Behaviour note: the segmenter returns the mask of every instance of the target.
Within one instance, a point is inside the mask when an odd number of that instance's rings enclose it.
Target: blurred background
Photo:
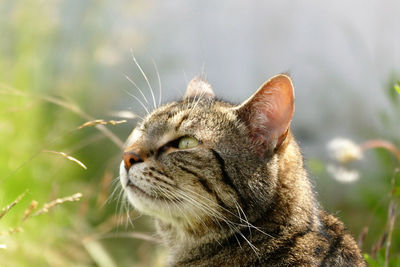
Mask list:
[[[204,73],[219,97],[235,103],[243,102],[266,80],[277,73],[290,72],[296,89],[296,110],[292,127],[305,155],[305,161],[322,205],[343,220],[354,236],[358,239],[371,266],[383,266],[387,241],[391,237],[390,266],[400,266],[400,225],[397,221],[400,190],[399,160],[385,149],[370,149],[364,152],[363,159],[349,166],[360,176],[356,181],[343,183],[327,170],[333,160],[327,150],[327,142],[341,136],[360,144],[372,139],[383,139],[400,148],[400,93],[396,92],[395,85],[400,78],[400,2],[395,0],[379,1],[275,1],[149,0],[122,1],[38,0],[0,0],[0,212],[0,266],[159,266],[166,252],[155,244],[151,220],[126,206],[120,195],[118,185],[118,169],[123,143],[138,119],[132,114],[145,115],[145,111],[133,96],[143,99],[135,84],[151,99],[149,87],[133,59],[134,54],[154,90],[157,101],[159,96],[158,72],[162,87],[162,102],[183,97],[187,82],[194,76]],[[94,119],[128,121],[115,125],[77,127]],[[64,198],[81,192],[83,198]],[[23,196],[13,207],[13,201],[25,192]],[[49,211],[39,212],[46,203]],[[72,160],[79,160],[87,169]],[[50,204],[57,199],[62,203]]]

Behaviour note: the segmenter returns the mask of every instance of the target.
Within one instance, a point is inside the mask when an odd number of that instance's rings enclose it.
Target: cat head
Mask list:
[[[150,114],[134,129],[127,142],[120,168],[120,178],[122,186],[133,206],[139,210],[158,219],[163,223],[193,234],[201,234],[202,229],[219,229],[222,225],[231,228],[242,223],[244,217],[250,220],[254,217],[272,201],[277,181],[277,156],[287,140],[290,124],[294,110],[294,93],[291,79],[286,75],[281,74],[272,78],[265,83],[248,99],[239,106],[217,100],[211,86],[202,78],[195,78],[189,83],[184,98],[180,101],[169,103],[156,109]]]

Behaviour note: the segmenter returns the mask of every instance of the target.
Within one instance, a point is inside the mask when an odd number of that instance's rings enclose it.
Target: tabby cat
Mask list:
[[[169,249],[168,266],[365,266],[359,248],[340,220],[322,210],[315,198],[309,179],[303,165],[302,155],[289,127],[294,111],[294,92],[290,76],[281,74],[272,78],[261,86],[254,95],[240,105],[234,105],[216,99],[211,86],[201,78],[194,78],[189,84],[183,100],[167,104],[154,110],[135,128],[127,142],[120,168],[120,180],[129,200],[136,209],[155,218],[158,232]]]

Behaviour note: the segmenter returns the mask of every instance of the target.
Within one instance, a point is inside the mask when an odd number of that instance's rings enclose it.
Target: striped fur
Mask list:
[[[134,130],[127,142],[127,151],[133,151],[143,158],[128,169],[121,163],[120,177],[123,188],[134,207],[156,219],[158,231],[170,251],[167,265],[178,266],[365,266],[360,251],[351,236],[340,221],[322,210],[315,199],[310,182],[304,169],[301,153],[293,136],[288,129],[278,147],[260,157],[260,144],[251,137],[251,128],[235,106],[215,99],[209,85],[202,85],[208,93],[204,98],[198,90],[191,90],[199,94],[194,96],[187,93],[185,99],[167,104],[157,109],[147,116]],[[179,149],[173,144],[183,136],[192,136],[201,142],[196,148]],[[192,86],[205,81],[197,80]]]

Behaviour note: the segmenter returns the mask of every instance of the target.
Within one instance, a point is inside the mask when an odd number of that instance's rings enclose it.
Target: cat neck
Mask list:
[[[287,142],[284,142],[281,148],[277,151],[276,155],[278,159],[278,178],[275,199],[273,202],[272,208],[267,217],[274,221],[274,222],[291,228],[295,226],[298,228],[306,228],[310,221],[314,221],[318,224],[319,207],[314,195],[311,184],[303,165],[303,159],[299,148],[291,132],[290,131],[287,137]]]

